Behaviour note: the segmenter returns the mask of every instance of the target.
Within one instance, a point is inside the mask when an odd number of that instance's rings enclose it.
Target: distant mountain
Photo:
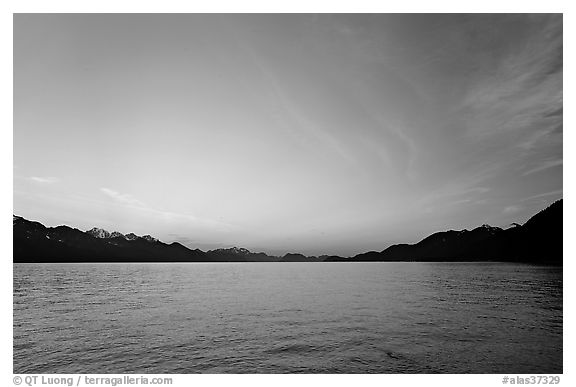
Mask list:
[[[125,235],[122,234],[122,233],[115,231],[110,234],[111,239],[112,238],[121,238],[126,239]]]
[[[107,231],[103,229],[94,227],[90,230],[86,231],[86,233],[93,236],[93,237],[105,239],[109,238],[113,235]]]
[[[214,261],[237,262],[275,262],[279,260],[279,258],[274,256],[270,256],[262,252],[258,253],[254,253],[244,248],[233,247],[231,248],[222,248],[208,251],[206,254],[210,259]]]
[[[470,247],[484,243],[489,239],[498,234],[504,231],[500,228],[484,225],[470,231],[466,230],[458,231],[453,230],[435,233],[431,235],[414,245],[406,244],[399,244],[391,246],[381,252],[371,252],[360,254],[354,257],[355,260],[386,260],[384,261],[411,260],[425,261],[428,260],[438,260],[467,257]]]
[[[393,245],[380,252],[374,251],[359,254],[351,258],[332,256],[308,257],[298,253],[288,253],[282,257],[270,256],[264,253],[254,253],[244,248],[235,247],[211,250],[207,252],[189,249],[177,242],[166,244],[149,235],[139,236],[133,233],[125,234],[94,228],[85,232],[66,226],[48,228],[38,222],[30,221],[18,216],[13,216],[14,262],[306,262],[339,261],[349,262],[360,261],[489,261],[522,262],[557,265],[563,265],[563,201],[559,200],[532,217],[523,225],[516,224],[507,230],[486,225],[470,230],[452,230],[435,233],[415,244],[399,244]]]
[[[562,200],[558,200],[550,206],[532,217],[524,225],[520,225],[504,230],[500,228],[486,225],[470,230],[456,231],[452,230],[433,234],[415,244],[401,244],[393,245],[380,252],[373,251],[356,255],[349,259],[327,259],[337,261],[493,261],[526,262],[558,265],[562,265],[562,257],[563,207]]]
[[[110,233],[106,230],[94,228],[86,232],[66,226],[48,228],[37,222],[30,221],[18,216],[13,216],[14,262],[153,262],[157,261],[166,262],[201,262],[209,260],[205,253],[199,250],[192,250],[178,243],[166,244],[148,235],[139,237],[132,233],[125,236],[117,232]]]
[[[321,260],[317,257],[313,256],[309,257],[302,255],[304,254],[296,253],[286,253],[280,260],[280,262],[320,262]]]
[[[130,240],[134,240],[138,238],[138,236],[133,233],[130,233],[125,235],[125,239]]]
[[[510,228],[488,242],[483,246],[479,246],[477,250],[470,253],[476,257],[490,255],[497,259],[511,261],[562,265],[563,261],[563,200],[559,200],[532,217],[523,225]]]

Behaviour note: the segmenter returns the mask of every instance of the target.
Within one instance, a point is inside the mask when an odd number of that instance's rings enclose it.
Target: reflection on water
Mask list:
[[[562,269],[527,265],[484,263],[221,263],[217,264],[14,264],[14,373],[447,373],[562,373]]]

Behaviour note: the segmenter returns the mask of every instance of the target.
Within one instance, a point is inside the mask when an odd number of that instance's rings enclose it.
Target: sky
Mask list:
[[[393,243],[413,243],[436,231],[473,228],[486,223],[505,228],[513,222],[520,223],[563,196],[563,76],[562,15],[554,14],[334,14],[15,14],[14,19],[13,62],[14,74],[13,185],[14,214],[52,226],[64,224],[84,230],[94,227],[125,233],[150,234],[165,242],[178,241],[192,248],[208,249],[237,246],[273,254],[288,253],[351,255],[371,250],[382,250]]]

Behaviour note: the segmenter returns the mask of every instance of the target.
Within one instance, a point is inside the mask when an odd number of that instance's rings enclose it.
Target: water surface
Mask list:
[[[218,263],[209,264],[15,264],[13,296],[14,373],[404,373],[562,373],[562,268],[517,264],[473,263]]]

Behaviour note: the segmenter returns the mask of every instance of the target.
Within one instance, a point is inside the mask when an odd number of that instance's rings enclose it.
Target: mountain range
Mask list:
[[[336,256],[309,257],[298,253],[288,253],[281,257],[252,252],[243,248],[224,248],[207,251],[189,248],[177,242],[166,244],[149,235],[138,236],[133,233],[123,234],[117,231],[111,232],[98,228],[93,228],[85,232],[68,226],[46,227],[40,223],[13,215],[13,259],[15,263],[98,262],[334,262],[385,261],[488,261],[521,262],[556,265],[563,265],[563,204],[561,199],[532,217],[523,225],[515,224],[507,229],[485,225],[469,230],[449,230],[435,233],[415,244],[395,244],[381,251],[371,251],[347,258]]]

